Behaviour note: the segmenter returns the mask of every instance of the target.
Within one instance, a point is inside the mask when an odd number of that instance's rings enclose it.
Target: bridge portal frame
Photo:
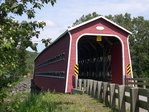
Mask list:
[[[66,83],[65,92],[67,93],[71,92],[71,89],[75,87],[76,87],[76,81],[78,78],[78,76],[75,76],[74,71],[74,65],[77,64],[78,64],[78,47],[77,49],[78,42],[80,38],[86,35],[101,36],[110,36],[117,38],[120,42],[122,46],[122,84],[126,83],[124,82],[125,78],[132,78],[133,76],[132,70],[130,53],[129,48],[129,43],[128,39],[131,32],[120,26],[111,21],[104,17],[100,16],[100,17],[95,18],[91,20],[76,26],[69,29],[68,30],[70,37],[70,43],[69,54],[68,65],[69,65],[67,69],[68,70],[67,73]],[[130,67],[129,67],[131,71],[128,75],[127,70],[127,66],[130,65]]]

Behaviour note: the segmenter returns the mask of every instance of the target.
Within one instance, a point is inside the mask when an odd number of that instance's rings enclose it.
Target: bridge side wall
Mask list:
[[[68,58],[69,48],[70,38],[68,34],[65,35],[53,44],[46,49],[35,61],[35,66],[36,66],[44,62],[45,62],[50,59],[54,59],[57,56],[64,54],[64,60],[58,61],[58,60],[52,63],[48,64],[44,66],[39,67],[35,67],[34,76],[35,85],[45,91],[49,90],[50,91],[63,92],[64,94],[65,90],[66,78],[67,70]],[[47,72],[55,73],[51,78],[51,76],[45,76],[44,74],[38,75],[35,74],[40,73],[49,73]],[[60,72],[64,72],[63,77],[63,78],[57,75],[56,73],[58,73]],[[55,75],[57,76],[55,77],[53,77]]]

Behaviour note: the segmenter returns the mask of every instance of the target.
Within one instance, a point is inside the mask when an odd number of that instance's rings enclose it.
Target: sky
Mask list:
[[[42,39],[52,38],[52,42],[70,26],[74,23],[76,19],[78,19],[83,15],[90,14],[88,13],[96,12],[99,14],[104,16],[107,15],[112,14],[110,15],[121,14],[129,13],[133,16],[131,17],[143,16],[144,18],[149,20],[149,0],[57,0],[56,4],[53,6],[49,5],[44,5],[44,7],[40,10],[36,10],[36,16],[34,20],[41,21],[45,21],[47,25],[46,26],[42,31],[41,29],[41,35],[40,33],[39,39],[33,38],[33,42],[38,42],[38,48],[37,46],[38,52],[40,52],[45,48],[43,44],[39,41]],[[21,19],[23,20],[24,19],[20,17],[20,19]],[[27,49],[30,50],[32,49]]]

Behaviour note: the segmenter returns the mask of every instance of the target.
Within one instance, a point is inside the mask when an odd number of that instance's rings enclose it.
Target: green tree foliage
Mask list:
[[[27,51],[27,55],[26,59],[25,63],[26,61],[26,73],[33,73],[34,65],[34,61],[38,54],[37,52],[33,52]]]
[[[72,26],[74,26],[86,21],[96,17],[99,16],[101,16],[95,12],[91,13],[90,13],[86,15],[83,15],[78,19],[74,22]]]
[[[31,40],[32,37],[36,37],[38,38],[40,31],[36,30],[42,28],[46,25],[45,24],[44,22],[30,21],[31,22],[24,21],[20,22],[15,20],[15,18],[11,15],[14,14],[20,16],[24,14],[25,15],[29,18],[27,19],[31,19],[35,17],[35,9],[41,9],[43,6],[43,4],[51,3],[53,6],[55,2],[55,0],[38,0],[40,1],[32,0],[23,0],[19,1],[15,0],[5,0],[7,1],[2,1],[0,5],[0,21],[1,19],[0,26],[0,55],[1,53],[0,60],[0,75],[4,74],[8,74],[7,73],[15,70],[18,65],[20,67],[19,63],[22,62],[23,65],[24,61],[23,63],[23,58],[25,55],[25,50],[27,47],[31,47],[33,50],[37,50],[36,48],[37,44],[34,44]],[[23,57],[21,56],[22,54],[23,56]]]
[[[133,26],[134,24],[133,35],[129,38],[131,39],[130,44],[132,56],[134,72],[138,77],[149,77],[149,46],[148,48],[149,44],[149,20],[144,20],[144,18],[142,17],[137,17],[133,19]]]
[[[36,46],[38,45],[31,41],[32,37],[34,37],[38,38],[38,37],[40,33],[39,29],[41,29],[46,25],[45,22],[39,22],[30,20],[35,17],[35,9],[40,9],[45,5],[43,4],[48,4],[55,5],[53,4],[57,1],[55,0],[0,0],[0,83],[0,93],[2,89],[2,88],[8,85],[5,83],[8,78],[6,78],[6,75],[10,74],[13,75],[15,74],[24,75],[25,71],[26,63],[25,64],[26,56],[26,48],[30,47],[34,50],[36,51],[37,50]],[[15,19],[15,15],[20,16],[24,15],[31,21],[18,21]],[[2,96],[1,94],[0,97]]]
[[[133,33],[132,36],[131,34],[129,40],[130,44],[130,48],[132,60],[133,72],[136,78],[137,77],[149,77],[149,43],[149,20],[145,20],[142,16],[134,17],[132,18],[130,14],[126,13],[124,14],[120,14],[112,16],[113,15],[104,16],[127,29]],[[95,12],[94,12],[85,16],[84,14],[81,18],[80,18],[76,20],[73,24],[73,26],[81,23],[91,19],[100,15]],[[94,15],[92,14],[94,13]]]
[[[41,40],[43,44],[44,42],[45,46],[46,48],[51,42],[51,38],[47,38],[49,39],[43,39]]]

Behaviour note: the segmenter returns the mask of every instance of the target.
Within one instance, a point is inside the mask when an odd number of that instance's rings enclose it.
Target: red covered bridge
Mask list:
[[[43,90],[47,90],[66,93],[70,93],[75,86],[77,78],[86,79],[92,79],[110,82],[121,84],[124,84],[124,79],[133,77],[131,66],[131,61],[129,47],[129,43],[128,39],[131,32],[118,25],[104,17],[100,16],[76,26],[71,28],[67,30],[61,35],[49,46],[41,52],[35,60],[34,78],[34,82],[37,87]]]

